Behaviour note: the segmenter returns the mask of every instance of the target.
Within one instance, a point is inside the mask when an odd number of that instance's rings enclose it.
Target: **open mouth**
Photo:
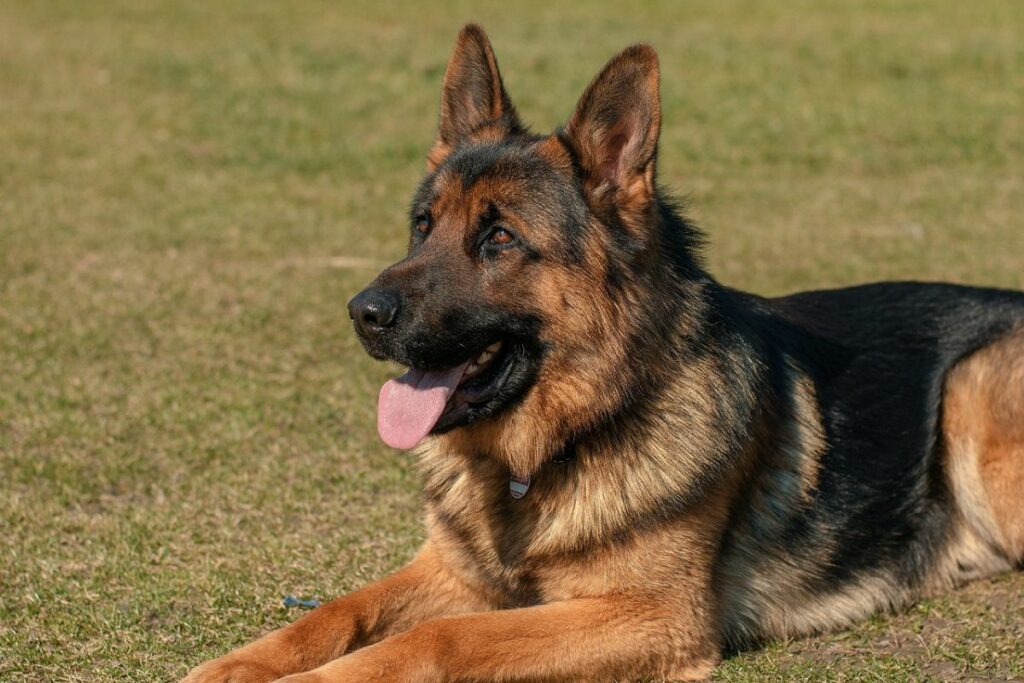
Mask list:
[[[430,433],[439,433],[468,422],[476,416],[488,413],[488,408],[499,395],[511,376],[521,355],[511,342],[495,341],[461,364],[447,369],[430,371],[413,368],[400,377],[386,382],[380,392],[378,403],[378,432],[385,443],[395,448],[411,449]]]

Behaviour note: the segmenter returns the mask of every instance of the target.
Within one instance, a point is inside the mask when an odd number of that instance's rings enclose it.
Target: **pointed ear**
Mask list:
[[[474,24],[467,24],[460,32],[446,69],[442,91],[440,120],[437,138],[428,158],[428,167],[435,169],[456,146],[472,137],[480,139],[503,137],[523,130],[515,110],[503,86],[501,77],[491,45],[483,29]]]
[[[657,54],[649,45],[634,45],[613,58],[588,87],[564,130],[565,137],[577,154],[586,176],[586,188],[592,195],[601,194],[610,189],[615,189],[617,201],[643,204],[654,198],[654,171],[660,123],[659,70]]]

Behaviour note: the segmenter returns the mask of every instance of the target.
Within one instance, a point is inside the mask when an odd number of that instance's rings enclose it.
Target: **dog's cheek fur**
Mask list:
[[[592,229],[582,247],[582,262],[576,265],[545,263],[536,268],[527,267],[517,279],[520,284],[505,289],[507,302],[528,302],[539,317],[541,342],[546,350],[537,378],[522,401],[490,419],[446,435],[445,451],[484,453],[505,463],[511,471],[521,474],[532,474],[574,436],[588,429],[620,406],[629,387],[624,381],[629,338],[634,329],[630,319],[636,314],[629,296],[611,297],[606,286],[606,275],[610,266],[600,233]]]

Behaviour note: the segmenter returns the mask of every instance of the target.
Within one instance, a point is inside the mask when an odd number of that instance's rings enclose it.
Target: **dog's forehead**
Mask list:
[[[536,218],[541,213],[548,213],[564,204],[564,196],[569,185],[568,181],[533,144],[483,143],[460,147],[445,160],[436,171],[425,178],[414,202],[417,209],[430,207],[436,214],[493,203],[523,214],[525,218]]]

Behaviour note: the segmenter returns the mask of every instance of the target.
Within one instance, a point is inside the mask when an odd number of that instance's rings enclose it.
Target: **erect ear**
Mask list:
[[[633,45],[614,57],[588,87],[564,130],[567,140],[577,154],[586,177],[586,189],[592,194],[600,194],[613,189],[618,204],[644,204],[654,197],[655,160],[660,127],[659,71],[657,54],[649,45]]]
[[[503,86],[501,77],[491,45],[483,29],[474,24],[467,24],[460,32],[446,69],[442,90],[440,122],[437,138],[428,158],[428,166],[435,169],[456,146],[472,137],[478,139],[497,139],[522,130],[517,114]]]

